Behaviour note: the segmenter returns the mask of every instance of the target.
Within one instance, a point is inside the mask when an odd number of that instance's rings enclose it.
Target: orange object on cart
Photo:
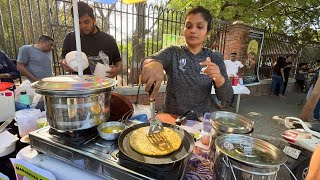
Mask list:
[[[14,86],[14,83],[8,82],[0,82],[0,91],[3,91],[9,89]]]

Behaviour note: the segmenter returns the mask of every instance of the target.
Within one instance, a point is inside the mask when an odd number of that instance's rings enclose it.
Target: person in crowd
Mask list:
[[[9,82],[14,83],[14,81],[13,80],[20,77],[20,72],[18,71],[16,66],[10,59],[3,51],[0,51],[0,82]],[[15,88],[14,84],[12,88],[9,89],[13,90],[15,89]]]
[[[108,77],[113,78],[122,70],[122,63],[118,47],[114,38],[110,35],[100,30],[96,23],[96,19],[94,15],[93,10],[89,5],[83,2],[78,2],[79,21],[80,31],[81,47],[83,52],[88,56],[88,60],[90,61],[90,57],[97,57],[102,50],[106,56],[107,55],[109,59],[109,63],[111,70],[106,72]],[[73,72],[73,71],[67,64],[65,58],[66,54],[72,51],[76,50],[75,31],[68,33],[65,37],[63,44],[61,59],[60,63],[65,71]],[[83,74],[93,74],[92,69],[91,71],[89,67],[84,70]],[[71,9],[72,16],[73,18],[73,9]]]
[[[279,97],[286,97],[283,95],[284,85],[285,78],[284,75],[284,69],[286,65],[285,64],[285,58],[283,57],[279,57],[277,60],[277,61],[273,68],[272,79],[271,91],[271,95],[274,95],[276,93],[275,90],[277,85],[279,85],[280,89],[279,93],[280,93]]]
[[[20,72],[26,76],[31,82],[34,82],[46,77],[49,77],[53,75],[52,66],[52,54],[51,52],[54,46],[54,40],[50,37],[46,35],[42,35],[41,37],[40,35],[38,42],[35,44],[29,45],[25,45],[20,48],[17,60],[17,66]]]
[[[306,91],[308,87],[307,87],[308,71],[307,63],[299,63],[296,75],[295,76],[296,82],[298,85],[300,89],[300,92],[304,92]]]
[[[308,100],[310,98],[315,85],[318,79],[319,75],[316,71],[313,77],[312,76],[310,87],[307,94],[306,100]],[[313,114],[313,120],[320,120],[320,99],[319,99],[314,109]]]
[[[287,56],[287,57],[285,61],[284,74],[285,79],[284,84],[284,88],[282,94],[283,95],[285,95],[285,93],[287,86],[290,74],[290,72],[293,66],[292,61],[292,56]]]
[[[238,78],[240,74],[238,74],[239,70],[244,66],[240,61],[236,60],[237,55],[238,54],[234,52],[230,54],[230,60],[225,60],[224,63],[225,63],[228,76],[231,82],[229,83],[233,84],[233,77],[237,76]],[[233,107],[235,102],[236,96],[237,95],[233,95],[229,104],[232,108]]]
[[[181,115],[187,111],[192,111],[200,118],[204,113],[212,111],[213,99],[211,92],[212,84],[215,88],[216,96],[223,102],[229,101],[233,94],[233,90],[229,81],[222,55],[216,51],[203,47],[204,42],[211,29],[212,16],[208,10],[200,6],[194,8],[187,14],[183,31],[186,41],[186,45],[182,46],[171,46],[143,60],[141,64],[142,68],[141,74],[142,76],[142,82],[146,83],[145,91],[151,91],[150,100],[154,99],[164,79],[164,70],[168,78],[164,108],[163,112],[175,115]],[[157,118],[162,121],[161,117]]]
[[[292,56],[287,56],[286,61],[285,59],[285,64],[286,66],[284,68],[284,75],[285,79],[284,83],[284,87],[282,95],[286,94],[285,93],[289,78],[290,74],[290,72],[293,66],[292,61]],[[277,84],[275,94],[276,95],[278,96],[279,94],[279,87]]]
[[[228,76],[228,77],[237,76],[238,76],[238,73],[240,69],[244,66],[241,62],[236,59],[237,57],[237,53],[234,52],[230,54],[230,60],[225,60],[224,63],[225,63]]]

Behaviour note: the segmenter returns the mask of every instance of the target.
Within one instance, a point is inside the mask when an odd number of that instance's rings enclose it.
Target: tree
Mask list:
[[[307,42],[316,41],[320,41],[320,19],[319,15],[320,5],[319,0],[273,0],[271,1],[263,0],[190,0],[170,0],[169,7],[181,10],[185,8],[201,5],[209,9],[215,18],[230,21],[243,21],[248,24],[261,29],[271,28],[273,32],[285,33],[289,35],[293,35]]]

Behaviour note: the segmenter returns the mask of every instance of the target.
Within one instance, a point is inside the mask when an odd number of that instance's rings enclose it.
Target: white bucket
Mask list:
[[[0,122],[2,122],[14,116],[15,112],[14,94],[12,91],[7,90],[5,91],[0,91]]]

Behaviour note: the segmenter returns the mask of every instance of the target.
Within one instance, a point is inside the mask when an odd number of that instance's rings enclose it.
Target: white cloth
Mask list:
[[[250,90],[245,86],[243,85],[239,85],[237,86],[232,86],[234,94],[250,94]],[[212,86],[211,93],[211,94],[215,94],[215,90],[214,86]]]
[[[81,179],[98,180],[103,180],[103,178],[95,175],[89,172],[69,164],[58,159],[45,154],[40,154],[29,146],[27,146],[19,151],[16,157],[17,159],[21,159],[27,162],[44,169],[50,172],[59,180]],[[79,165],[79,167],[83,166],[84,168],[84,161],[80,160],[73,160],[76,161],[75,163]],[[106,172],[104,173],[108,173],[110,172]]]
[[[224,62],[225,64],[228,76],[232,76],[237,75],[239,68],[242,68],[244,66],[241,62],[236,60],[237,61],[225,60]]]

